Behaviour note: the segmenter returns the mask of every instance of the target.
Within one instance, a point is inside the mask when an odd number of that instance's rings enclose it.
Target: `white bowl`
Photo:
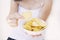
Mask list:
[[[32,31],[26,30],[23,26],[23,30],[29,35],[36,35],[40,34],[44,32],[46,28],[42,30],[35,32],[36,31]],[[44,21],[41,19],[39,20],[47,26],[45,21]],[[25,22],[24,21],[24,23],[25,23]]]

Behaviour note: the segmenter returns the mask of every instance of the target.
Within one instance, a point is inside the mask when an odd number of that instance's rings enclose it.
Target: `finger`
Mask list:
[[[21,19],[25,18],[24,17],[18,13],[15,13],[16,18]]]
[[[16,22],[16,19],[9,19],[6,21],[11,22]]]
[[[35,36],[37,36],[38,37],[43,35],[41,34],[39,34]]]
[[[16,27],[18,25],[14,24],[8,24],[12,27]]]
[[[15,17],[19,19],[24,19],[24,17],[20,15],[21,16]]]
[[[35,35],[32,35],[32,37],[35,37]]]
[[[37,34],[39,35],[32,35],[32,37],[38,37],[43,35],[41,34]]]
[[[18,26],[17,23],[9,22],[8,24],[11,26]]]
[[[25,18],[21,16],[20,18],[19,16],[19,19],[23,19]]]
[[[7,23],[11,23],[16,24],[16,22],[14,22],[11,21]]]
[[[16,20],[8,20],[8,24],[14,24],[18,25],[18,21]]]

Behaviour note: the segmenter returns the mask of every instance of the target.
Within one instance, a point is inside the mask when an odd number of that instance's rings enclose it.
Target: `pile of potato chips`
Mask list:
[[[35,31],[35,32],[45,29],[46,25],[43,23],[41,22],[43,21],[39,21],[41,20],[37,18],[33,18],[29,21],[28,21],[24,24],[24,28],[27,30],[31,31]]]

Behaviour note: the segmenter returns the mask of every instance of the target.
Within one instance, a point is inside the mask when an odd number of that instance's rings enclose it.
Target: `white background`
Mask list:
[[[48,25],[48,28],[46,34],[46,40],[60,40],[60,0],[53,0],[53,4],[52,8],[51,13],[47,21]],[[10,0],[0,0],[0,40],[6,40],[7,36],[8,38],[9,32],[12,31],[8,28],[10,28],[6,21],[7,15],[9,14],[10,6]]]

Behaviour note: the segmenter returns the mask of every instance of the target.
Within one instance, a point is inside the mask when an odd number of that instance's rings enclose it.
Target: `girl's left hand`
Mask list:
[[[18,26],[18,21],[19,19],[23,19],[24,17],[21,15],[17,13],[13,13],[15,14],[9,14],[7,18],[7,21],[9,25],[13,27],[14,25],[14,27],[17,26]]]

